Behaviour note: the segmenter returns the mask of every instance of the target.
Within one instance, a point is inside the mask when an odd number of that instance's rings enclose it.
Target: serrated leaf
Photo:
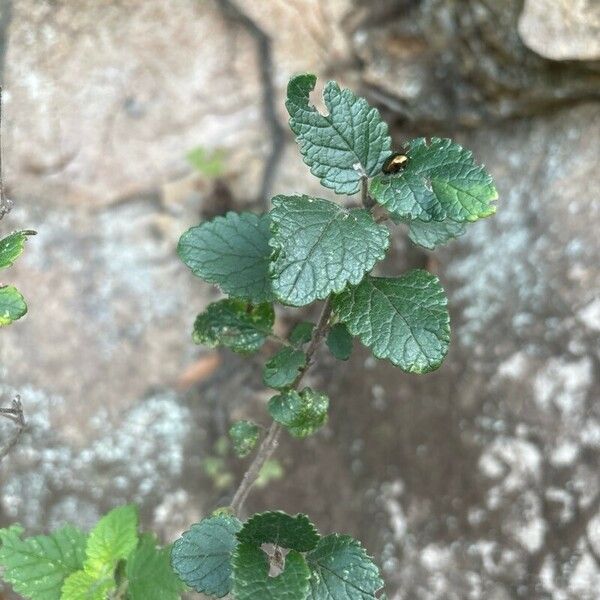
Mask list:
[[[240,213],[229,212],[225,217],[221,216],[190,229],[181,236],[177,251],[182,261],[191,269],[194,274],[208,282],[216,284],[228,295],[255,303],[269,302],[273,299],[268,272],[271,249],[268,243],[270,237],[269,216],[246,212]]]
[[[7,286],[0,286],[0,327],[8,325],[22,317],[27,313],[27,305],[23,296],[14,286]]]
[[[269,543],[300,552],[307,552],[315,547],[320,537],[315,527],[306,515],[300,514],[292,516],[280,511],[271,511],[253,515],[244,525],[237,535],[240,544],[250,544],[258,546],[264,543]]]
[[[74,527],[66,526],[47,536],[37,536],[21,539],[23,529],[19,526],[13,526],[7,529],[0,529],[0,564],[3,568],[2,578],[13,586],[14,591],[32,600],[59,600],[64,580],[71,574],[82,568],[85,556],[86,535]]]
[[[247,354],[257,351],[264,343],[271,332],[275,317],[272,305],[266,303],[257,305],[249,305],[245,301],[236,299],[225,299],[209,305],[205,311],[197,316],[194,324],[193,341],[197,344],[205,345],[210,347],[225,346],[238,353]]]
[[[263,380],[266,386],[277,389],[283,389],[293,384],[300,372],[306,366],[306,356],[304,352],[288,347],[284,347],[266,362],[263,372]]]
[[[116,589],[116,584],[114,578],[111,574],[105,574],[98,576],[85,571],[81,570],[72,574],[65,580],[59,600],[106,600],[110,597],[109,594]]]
[[[334,309],[340,320],[346,324],[351,334],[359,337],[363,344],[369,347],[376,357],[388,359],[405,371],[415,373],[429,372],[440,366],[447,352],[450,339],[450,323],[445,293],[437,277],[423,270],[414,270],[398,278],[367,277],[362,283],[334,298]]]
[[[396,217],[429,221],[441,221],[448,219],[458,222],[472,221],[492,215],[496,209],[494,202],[497,198],[497,193],[491,177],[483,167],[475,163],[471,152],[449,139],[442,139],[433,137],[428,145],[424,137],[412,140],[406,153],[409,158],[406,168],[399,173],[390,175],[381,173],[372,180],[370,186],[370,195]]]
[[[143,534],[140,543],[127,560],[125,572],[128,581],[127,592],[127,600],[179,600],[184,587],[172,568],[170,562],[171,548],[158,548],[154,536],[150,534]]]
[[[171,563],[175,571],[182,581],[198,592],[221,598],[229,593],[232,585],[231,577],[232,569],[231,564],[232,554],[238,543],[236,534],[242,527],[241,523],[236,517],[223,515],[206,519],[194,525],[175,542],[171,554]]]
[[[368,556],[358,541],[348,536],[334,534],[322,538],[315,549],[306,556],[311,571],[310,592],[306,600],[377,600],[376,592],[384,586],[377,567]]]
[[[341,323],[336,323],[329,331],[326,342],[329,349],[334,357],[344,361],[348,359],[352,352],[353,344],[353,340],[345,324]]]
[[[88,574],[99,577],[104,574],[113,572],[119,560],[126,559],[136,547],[138,543],[137,529],[138,525],[138,515],[136,507],[132,505],[125,505],[112,510],[100,519],[89,535],[86,547],[86,560],[83,568]]]
[[[24,230],[20,231],[17,231],[0,240],[0,269],[6,268],[12,265],[17,258],[21,255],[24,249],[24,244],[28,237],[36,234],[36,232],[31,230]]]
[[[292,344],[301,345],[306,343],[310,341],[315,324],[311,322],[305,322],[301,322],[295,325],[289,336],[289,340]]]
[[[409,230],[409,237],[413,243],[417,244],[430,250],[434,250],[438,246],[444,244],[451,240],[464,234],[466,230],[465,224],[452,221],[447,219],[443,221],[433,221],[425,222],[419,219],[408,222]]]
[[[271,212],[273,234],[270,243],[275,251],[271,269],[273,291],[281,302],[294,306],[302,306],[327,297],[333,292],[340,292],[349,284],[357,284],[376,263],[384,258],[389,242],[389,232],[385,226],[376,224],[369,212],[362,209],[347,210],[327,200],[305,196],[278,196],[272,199],[274,207]]]
[[[258,441],[260,434],[259,426],[249,421],[241,420],[236,422],[230,427],[229,432],[235,454],[240,458],[246,457],[253,449]]]
[[[387,126],[376,109],[370,106],[365,99],[356,96],[348,89],[340,89],[337,83],[331,81],[326,84],[323,95],[328,112],[326,116],[320,114],[314,106],[309,103],[309,97],[316,84],[316,76],[309,74],[293,77],[288,84],[286,107],[290,116],[289,124],[296,137],[304,161],[323,186],[330,188],[341,194],[355,194],[359,189],[362,175],[373,176],[378,173],[390,152],[391,142]]]
[[[236,600],[304,600],[309,590],[309,582],[310,572],[303,556],[296,551],[292,550],[285,556],[285,568],[277,577],[269,577],[269,561],[267,555],[258,547],[251,544],[239,544],[233,558],[234,579],[233,590],[233,595]]]
[[[293,437],[304,438],[310,436],[327,421],[329,402],[328,397],[324,394],[316,392],[309,388],[306,388],[300,392],[289,390],[272,398],[269,402],[268,409],[273,419],[285,426]]]

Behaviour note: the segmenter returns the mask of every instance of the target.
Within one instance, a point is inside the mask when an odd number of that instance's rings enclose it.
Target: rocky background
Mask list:
[[[342,366],[325,356],[310,377],[334,400],[328,428],[307,442],[286,440],[247,505],[249,511],[277,508],[308,512],[323,531],[338,530],[360,538],[384,569],[389,598],[413,600],[595,600],[600,584],[600,246],[598,242],[600,119],[600,4],[594,0],[274,0],[241,3],[233,0],[0,0],[0,37],[5,185],[16,206],[0,225],[3,233],[26,226],[39,232],[9,275],[29,299],[30,315],[0,334],[0,390],[6,403],[19,392],[29,425],[17,448],[0,464],[0,524],[21,521],[31,532],[46,531],[67,520],[88,528],[104,510],[129,500],[140,504],[145,525],[170,541],[192,522],[228,500],[245,465],[232,457],[224,435],[232,418],[249,417],[267,423],[258,362],[193,346],[189,334],[194,315],[217,296],[216,290],[195,280],[174,255],[177,238],[188,226],[232,208],[260,209],[274,193],[305,191],[327,195],[300,160],[287,125],[283,101],[287,79],[297,71],[311,71],[364,93],[390,120],[397,145],[413,135],[448,135],[471,147],[496,178],[500,194],[498,214],[433,256],[409,246],[398,228],[394,254],[381,270],[393,274],[411,265],[438,271],[450,298],[454,338],[448,361],[435,375],[408,376],[357,347],[350,361]],[[194,171],[184,156],[198,146],[218,158],[218,178]],[[282,312],[282,330],[300,315]],[[9,435],[8,423],[1,423],[0,440]]]

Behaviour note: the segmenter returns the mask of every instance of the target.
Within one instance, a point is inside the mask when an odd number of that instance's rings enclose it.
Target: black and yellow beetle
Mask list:
[[[409,159],[407,155],[402,152],[396,152],[387,158],[382,167],[382,172],[386,174],[392,174],[397,173],[404,169],[408,163]]]

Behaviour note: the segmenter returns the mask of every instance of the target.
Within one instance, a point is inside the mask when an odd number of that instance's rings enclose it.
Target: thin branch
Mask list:
[[[0,449],[0,463],[8,455],[15,446],[26,427],[26,423],[19,395],[17,397],[13,399],[11,408],[0,408],[0,415],[10,420],[15,424],[15,428],[8,440]]]
[[[363,175],[361,178],[361,203],[367,210],[371,210],[376,204],[374,200],[369,196],[368,191],[368,184],[369,180],[367,176]]]
[[[239,514],[246,500],[249,493],[259,476],[262,468],[278,446],[280,436],[283,429],[279,423],[273,421],[253,460],[242,479],[231,503],[231,508],[235,514]],[[306,352],[307,359],[304,367],[299,373],[292,385],[292,389],[297,389],[313,362],[315,353],[328,331],[332,308],[330,299],[328,299],[323,307],[320,317],[314,330]]]

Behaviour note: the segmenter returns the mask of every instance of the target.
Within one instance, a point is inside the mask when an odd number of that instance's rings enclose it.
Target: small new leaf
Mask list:
[[[268,409],[273,419],[286,427],[292,436],[299,438],[305,438],[316,432],[327,420],[327,413],[329,405],[329,400],[327,395],[314,391],[308,387],[300,392],[289,390],[272,398],[269,402]]]
[[[113,572],[119,560],[126,559],[132,551],[136,548],[138,541],[137,529],[138,525],[138,516],[136,507],[132,505],[125,505],[112,510],[100,519],[89,535],[86,547],[86,560],[84,564],[84,570],[89,574],[99,579],[103,575]]]
[[[8,325],[22,317],[27,313],[27,305],[21,293],[13,286],[0,286],[0,327]]]
[[[276,353],[265,365],[263,372],[263,380],[266,386],[276,389],[283,389],[293,384],[299,373],[306,366],[306,356],[304,352],[289,347],[285,347]]]
[[[341,323],[336,323],[330,330],[326,341],[327,345],[333,356],[339,360],[347,360],[350,356],[352,352],[353,340],[345,324]]]
[[[362,176],[374,176],[379,172],[390,151],[391,143],[387,125],[381,118],[377,109],[370,107],[366,100],[355,96],[349,89],[342,90],[333,80],[327,83],[324,90],[324,99],[329,115],[321,115],[314,106],[309,103],[309,97],[316,84],[316,76],[309,74],[293,77],[288,84],[286,107],[290,116],[289,124],[296,137],[303,158],[313,174],[320,179],[322,185],[332,189],[339,194],[355,194],[359,189]]]
[[[228,295],[255,303],[267,302],[272,300],[268,270],[271,251],[268,242],[270,235],[268,215],[257,215],[253,213],[236,213],[230,212],[225,217],[220,216],[190,229],[181,236],[177,251],[182,261],[191,269],[194,274],[208,282],[216,284]]]
[[[304,552],[312,550],[317,544],[320,537],[315,527],[306,515],[299,514],[291,516],[281,511],[272,511],[253,515],[244,525],[237,535],[240,544],[249,544],[258,547],[265,543],[271,543],[283,548]]]
[[[65,580],[59,600],[106,600],[116,588],[115,580],[112,574],[94,575],[84,570],[80,570],[72,574]]]
[[[290,333],[289,340],[292,344],[298,345],[302,345],[310,341],[315,324],[311,322],[304,321],[297,324]]]
[[[310,572],[303,556],[296,551],[292,550],[285,556],[285,569],[274,578],[269,575],[270,564],[267,555],[257,546],[250,544],[240,544],[235,553],[233,559],[234,580],[233,595],[236,600],[304,600],[309,592],[309,584]]]
[[[127,600],[179,600],[183,589],[183,585],[172,569],[170,563],[171,548],[158,548],[154,536],[150,534],[143,534],[139,544],[127,561],[125,571],[128,582],[127,589]]]
[[[476,220],[493,214],[496,209],[494,202],[498,196],[491,177],[482,166],[475,164],[472,153],[449,139],[442,139],[433,137],[429,145],[423,137],[411,141],[406,153],[409,158],[406,168],[398,174],[379,174],[370,183],[370,194],[379,203],[386,207],[393,216],[400,218],[441,221],[449,219],[459,223]]]
[[[193,339],[195,343],[211,347],[222,346],[228,347],[235,352],[246,354],[257,351],[264,343],[271,332],[275,317],[272,305],[266,303],[253,306],[242,300],[232,299],[225,299],[209,305],[204,313],[199,314],[194,324]]]
[[[231,578],[232,568],[231,564],[232,554],[238,543],[236,534],[242,527],[241,523],[236,517],[223,515],[206,519],[194,525],[174,543],[171,555],[171,563],[175,571],[182,581],[198,592],[219,598],[225,596],[230,592],[232,583]]]
[[[423,373],[434,370],[440,366],[447,352],[450,339],[450,321],[447,309],[447,299],[437,277],[423,270],[414,270],[398,278],[367,277],[362,283],[334,298],[334,309],[340,320],[346,324],[351,334],[359,337],[362,342],[371,349],[376,357],[388,359],[406,372]]]
[[[348,536],[334,534],[322,538],[315,549],[306,556],[311,571],[310,592],[306,600],[377,600],[376,592],[384,586],[377,567],[368,556],[358,541]]]
[[[28,237],[36,234],[36,232],[31,230],[23,230],[15,232],[0,240],[0,269],[6,268],[12,265],[17,258],[21,255],[24,249],[24,244]]]
[[[438,246],[444,244],[451,240],[464,234],[466,230],[465,224],[456,222],[448,219],[441,221],[433,221],[425,222],[419,219],[408,222],[409,230],[409,237],[413,243],[417,244],[430,250],[434,250]]]
[[[271,270],[273,291],[278,299],[285,304],[299,306],[307,305],[318,299],[324,299],[333,292],[340,292],[349,284],[357,284],[376,263],[384,258],[389,242],[389,232],[385,226],[376,224],[369,212],[362,209],[347,210],[327,200],[302,196],[278,196],[272,199],[274,207],[271,212],[273,234],[270,243],[275,250]]]
[[[240,458],[246,457],[253,449],[258,441],[260,434],[259,426],[249,421],[242,420],[234,423],[229,430],[229,435],[232,442],[235,454]]]
[[[84,566],[86,535],[74,527],[67,526],[47,536],[37,536],[21,539],[23,529],[17,525],[6,529],[0,529],[0,564],[3,568],[2,579],[12,585],[15,592],[33,600],[59,600],[61,596],[61,589],[66,578]]]

